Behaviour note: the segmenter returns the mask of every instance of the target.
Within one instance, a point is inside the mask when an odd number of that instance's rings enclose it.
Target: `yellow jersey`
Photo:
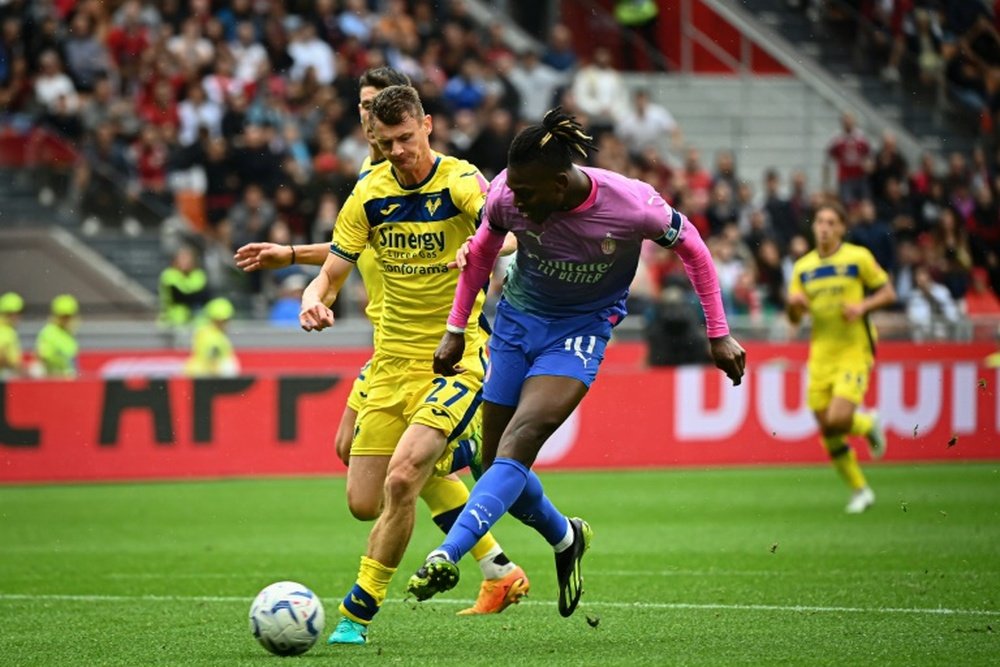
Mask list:
[[[810,357],[816,359],[829,359],[852,354],[869,361],[873,360],[876,337],[876,331],[866,316],[849,323],[843,316],[842,308],[846,304],[858,304],[865,298],[866,291],[878,289],[887,282],[888,276],[867,248],[844,242],[832,255],[822,258],[815,249],[795,262],[789,290],[789,294],[805,294],[809,301],[809,312],[812,322]]]
[[[383,292],[382,275],[373,251],[369,245],[360,255],[356,264],[368,297],[365,314],[373,326],[377,345],[378,327],[382,309]],[[377,167],[388,165],[387,161],[383,158],[373,163],[370,155],[365,158],[359,171],[358,182],[362,181]]]
[[[379,324],[379,351],[401,358],[430,359],[443,334],[456,289],[459,272],[446,268],[466,238],[475,232],[485,200],[487,183],[476,167],[463,160],[435,153],[434,164],[428,176],[420,183],[410,186],[400,185],[392,168],[375,169],[359,182],[343,206],[335,228],[331,252],[351,262],[357,263],[366,246],[371,246],[383,280],[383,308]],[[485,295],[479,294],[466,333],[466,341],[480,346],[484,340],[478,322]]]
[[[185,365],[186,374],[193,377],[230,377],[239,374],[239,363],[230,340],[224,331],[212,321],[203,323],[195,329],[192,340],[192,353]]]

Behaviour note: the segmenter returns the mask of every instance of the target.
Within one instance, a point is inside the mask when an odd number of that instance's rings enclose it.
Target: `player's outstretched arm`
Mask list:
[[[325,243],[284,245],[267,242],[247,243],[237,250],[234,257],[237,267],[247,272],[269,269],[274,269],[286,267],[292,264],[323,265],[329,252],[329,244]]]
[[[321,330],[333,325],[334,321],[334,316],[328,304],[332,304],[339,292],[354,265],[336,254],[329,253],[320,272],[310,283],[303,292],[299,319],[301,327],[306,331]]]
[[[710,342],[710,351],[715,365],[727,375],[735,386],[740,384],[745,370],[746,360],[746,350],[730,335],[725,313],[722,303],[721,291],[715,266],[709,251],[697,230],[685,217],[680,239],[674,247],[697,294],[705,315],[707,332]]]

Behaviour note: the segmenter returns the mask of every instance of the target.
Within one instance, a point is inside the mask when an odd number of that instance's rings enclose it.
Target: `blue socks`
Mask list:
[[[545,495],[540,481],[535,474],[518,461],[507,458],[497,458],[472,489],[469,500],[439,550],[445,553],[452,562],[458,562],[508,510],[517,518],[537,531],[553,546],[565,536],[568,521],[552,504]]]

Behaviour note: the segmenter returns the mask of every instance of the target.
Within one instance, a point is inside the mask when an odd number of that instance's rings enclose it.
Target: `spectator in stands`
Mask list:
[[[213,138],[221,135],[221,124],[223,112],[221,107],[208,99],[200,82],[188,84],[186,98],[176,106],[179,123],[178,140],[182,145],[188,146],[196,142],[201,128],[205,128],[209,136]]]
[[[79,109],[79,98],[72,79],[63,72],[61,61],[56,51],[50,50],[42,53],[40,57],[40,70],[35,79],[34,87],[36,100],[46,111],[50,115],[65,113],[73,113]]]
[[[60,294],[51,301],[51,315],[48,322],[37,334],[35,348],[36,365],[33,372],[45,377],[54,378],[74,378],[78,373],[78,355],[79,347],[75,334],[79,320],[79,304],[73,296],[68,294]]]
[[[601,133],[614,130],[616,120],[623,114],[623,103],[627,98],[627,92],[621,74],[613,67],[611,54],[608,48],[600,46],[594,50],[591,62],[577,70],[572,83],[572,92],[578,109],[587,116],[590,131],[597,139]]]
[[[720,181],[726,182],[729,186],[732,192],[738,196],[740,186],[740,182],[736,172],[735,159],[733,152],[727,149],[723,149],[716,153],[714,174],[713,172],[713,186]]]
[[[234,150],[234,161],[241,183],[245,186],[251,184],[259,185],[265,193],[271,193],[276,187],[280,177],[281,156],[275,151],[270,142],[268,134],[262,126],[250,124],[246,127],[243,136],[242,146]]]
[[[782,256],[778,245],[772,238],[765,238],[758,245],[754,254],[756,279],[761,299],[761,306],[765,315],[772,316],[784,312],[786,304],[786,293],[784,273],[781,260]]]
[[[870,251],[880,266],[891,275],[895,272],[896,264],[892,226],[887,221],[878,217],[873,202],[869,199],[863,199],[859,203],[855,214],[851,216],[853,221],[846,238],[848,242],[864,247]]]
[[[130,169],[130,176],[128,190],[132,204],[132,216],[138,220],[145,218],[147,223],[158,223],[169,211],[172,204],[172,195],[167,184],[167,167],[169,148],[163,130],[155,124],[147,124],[142,129],[138,138],[126,152],[126,156]],[[133,222],[127,230],[137,231]],[[168,125],[163,129],[170,130],[176,126]]]
[[[947,287],[934,281],[929,270],[926,266],[921,265],[916,267],[914,275],[914,287],[907,302],[907,317],[915,340],[923,340],[929,338],[942,338],[947,336],[949,332],[948,327],[957,323],[959,319],[959,311],[957,305]]]
[[[540,62],[538,54],[532,49],[527,49],[521,53],[516,65],[511,67],[507,76],[519,93],[521,101],[520,120],[528,123],[538,121],[552,105],[557,89],[566,83],[565,77],[551,67]]]
[[[229,50],[234,62],[234,77],[244,84],[250,84],[258,81],[267,70],[269,66],[268,58],[266,50],[258,40],[257,32],[252,20],[242,20],[235,29],[236,39],[229,43]]]
[[[280,284],[280,289],[276,298],[271,304],[268,319],[271,324],[297,327],[299,323],[299,316],[302,294],[309,280],[305,275],[300,273],[287,276]]]
[[[624,142],[631,153],[635,155],[640,153],[647,147],[652,146],[657,148],[664,157],[679,153],[683,145],[683,137],[680,127],[670,112],[664,106],[651,102],[648,90],[639,87],[633,94],[631,107],[621,113],[615,124],[615,132]],[[664,139],[669,138],[669,144],[665,144]],[[677,162],[676,157],[667,162]],[[736,191],[731,186],[730,191]]]
[[[319,84],[328,85],[332,83],[336,75],[335,54],[330,45],[317,37],[315,24],[295,17],[290,17],[292,40],[288,47],[288,53],[293,61],[289,74],[292,81],[301,81],[311,69]],[[341,16],[349,15],[346,10]],[[356,3],[363,7],[364,3]]]
[[[867,138],[857,125],[853,113],[845,111],[841,117],[842,131],[832,139],[827,148],[827,158],[836,165],[836,186],[839,198],[845,206],[851,207],[861,200],[870,197],[868,178],[871,148]],[[824,184],[830,183],[828,164],[824,164]]]
[[[924,260],[922,248],[913,238],[903,238],[896,243],[897,266],[892,278],[897,294],[899,307],[909,302],[909,297],[915,287],[915,276],[917,267],[923,264]]]
[[[711,198],[706,213],[711,235],[721,233],[725,226],[737,223],[739,215],[738,207],[734,193],[726,181],[718,180],[712,185]]]
[[[788,205],[798,234],[809,228],[809,221],[813,218],[814,209],[811,196],[808,191],[806,173],[800,170],[792,172],[791,181],[791,191],[788,200]]]
[[[569,28],[564,24],[558,23],[552,27],[547,45],[541,58],[541,62],[555,70],[569,75],[576,67],[578,59],[572,43],[572,35]]]
[[[886,196],[886,183],[891,177],[901,183],[905,183],[908,171],[908,164],[898,148],[896,135],[887,129],[882,136],[882,142],[872,161],[872,169],[870,175],[870,191],[875,198],[882,198]]]
[[[945,37],[943,28],[938,18],[938,12],[927,9],[915,9],[912,14],[912,20],[905,22],[903,27],[909,52],[915,56],[917,64],[919,80],[925,86],[938,85],[941,81],[944,65],[944,59],[942,55],[942,47]]]
[[[191,354],[185,366],[185,373],[192,377],[232,377],[239,374],[240,364],[226,331],[229,323],[235,313],[234,307],[228,299],[217,297],[208,302],[204,309],[205,321],[197,327],[193,336]]]
[[[180,34],[171,37],[166,44],[166,49],[176,60],[183,71],[199,71],[210,64],[216,55],[213,43],[203,36],[202,26],[197,18],[192,17],[184,21]]]
[[[24,306],[23,298],[15,292],[8,292],[0,296],[0,381],[23,376],[25,370],[17,328]]]
[[[443,91],[443,98],[452,112],[463,110],[478,110],[486,97],[486,88],[481,73],[482,65],[476,58],[467,58],[462,64],[459,72],[448,80]]]
[[[789,202],[782,196],[780,176],[776,169],[771,168],[765,171],[764,180],[764,188],[762,206],[768,217],[771,229],[777,242],[782,250],[786,249],[791,238],[802,231],[793,215]]]
[[[265,240],[268,229],[276,219],[276,211],[273,204],[266,198],[263,188],[259,184],[251,183],[246,185],[243,194],[242,201],[232,208],[227,219],[227,236],[230,247],[234,250],[247,243]]]
[[[512,119],[516,119],[520,116],[521,106],[521,95],[509,77],[510,70],[514,62],[513,57],[509,55],[503,55],[484,67],[482,74],[486,97],[482,108],[491,112],[498,108],[505,109]]]
[[[511,114],[505,109],[499,108],[493,110],[490,114],[486,125],[471,144],[466,152],[467,159],[478,167],[485,177],[490,180],[506,167],[508,149],[515,135],[515,130]]]
[[[195,251],[191,246],[183,245],[176,251],[169,267],[162,271],[159,278],[160,324],[169,327],[183,327],[191,324],[197,312],[208,302],[210,295],[206,273],[198,264],[198,259]]]
[[[982,185],[975,192],[975,202],[971,211],[964,217],[965,226],[968,231],[969,249],[975,264],[986,267],[991,267],[995,274],[1000,265],[1000,208],[993,190],[987,185]],[[994,289],[998,288],[998,283],[994,281]]]
[[[971,270],[969,288],[964,297],[964,312],[971,316],[987,316],[1000,317],[1000,298],[991,287],[987,270],[981,267],[977,267]]]
[[[113,27],[109,31],[106,41],[112,58],[117,67],[123,82],[135,82],[138,78],[139,67],[143,56],[151,46],[152,42],[146,18],[143,14],[143,7],[138,0],[127,0],[116,13]],[[151,7],[145,8],[155,13],[155,9]]]
[[[78,91],[88,93],[92,91],[99,77],[105,76],[110,72],[112,64],[107,48],[94,33],[91,19],[89,15],[81,11],[76,13],[71,23],[71,32],[63,44],[63,52],[66,59],[68,70]]]
[[[927,263],[937,281],[946,286],[954,299],[959,300],[963,298],[968,288],[969,274],[973,264],[966,228],[958,211],[949,206],[942,213],[939,223],[929,234],[930,246],[927,255]]]
[[[95,232],[106,222],[119,221],[122,216],[120,194],[111,184],[117,180],[126,178],[131,168],[124,145],[117,138],[114,125],[106,121],[96,128],[91,137],[83,146],[83,156],[73,173],[74,182],[73,188],[80,200],[85,231]]]

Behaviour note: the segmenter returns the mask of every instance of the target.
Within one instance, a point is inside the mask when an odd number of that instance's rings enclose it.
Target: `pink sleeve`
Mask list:
[[[475,235],[470,243],[466,266],[460,275],[453,305],[447,321],[449,325],[466,328],[476,298],[489,279],[495,261],[504,243],[506,232],[493,229],[484,217]]]
[[[707,335],[711,339],[717,338],[730,334],[722,302],[720,286],[712,257],[700,234],[685,216],[681,239],[673,248],[683,263],[685,271],[699,298],[706,318]]]

